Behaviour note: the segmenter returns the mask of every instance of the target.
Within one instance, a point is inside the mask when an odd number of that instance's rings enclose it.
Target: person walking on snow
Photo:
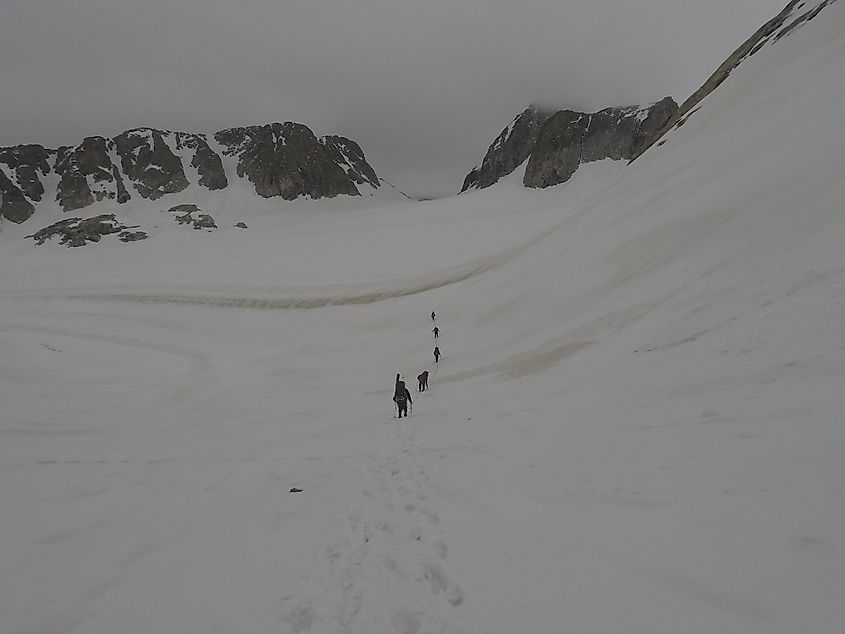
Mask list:
[[[441,353],[438,346],[435,346],[433,353],[435,358],[435,362],[438,363],[441,355]]]
[[[431,313],[431,317],[432,321],[435,321],[436,317],[435,311],[432,311]]]
[[[395,391],[393,399],[396,404],[398,411],[398,418],[402,418],[404,413],[406,418],[408,415],[408,403],[412,405],[412,401],[410,393],[406,386],[404,381],[400,380],[399,373],[396,377]]]
[[[435,326],[432,331],[434,336],[434,339],[437,339],[439,336],[439,328],[436,326]]]
[[[428,378],[429,374],[427,370],[421,373],[418,377],[418,391],[421,392],[426,390],[428,386]]]

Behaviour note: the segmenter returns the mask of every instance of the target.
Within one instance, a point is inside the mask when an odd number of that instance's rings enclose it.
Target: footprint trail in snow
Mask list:
[[[463,590],[452,578],[448,562],[448,545],[437,515],[428,508],[426,490],[427,475],[414,459],[414,423],[397,421],[387,425],[381,451],[362,478],[364,484],[323,551],[324,556],[314,576],[304,581],[297,595],[284,600],[285,621],[293,634],[370,634],[375,631],[390,634],[467,634],[477,631],[465,607]]]

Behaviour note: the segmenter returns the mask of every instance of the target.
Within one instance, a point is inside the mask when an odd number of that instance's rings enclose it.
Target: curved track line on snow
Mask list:
[[[0,330],[17,331],[36,335],[41,334],[106,344],[110,344],[147,350],[176,356],[187,360],[189,367],[182,371],[161,376],[168,378],[181,375],[196,377],[204,373],[209,369],[210,365],[206,357],[201,353],[179,345],[165,344],[150,340],[123,336],[98,333],[88,333],[70,329],[9,322],[0,322]],[[137,380],[135,377],[128,379],[117,377],[102,377],[97,379],[98,383],[103,384],[118,383]],[[0,374],[6,378],[32,380],[31,377],[18,377],[7,369],[0,369]]]
[[[188,293],[124,293],[93,290],[89,292],[63,293],[37,292],[14,292],[0,293],[0,299],[68,299],[72,300],[180,304],[231,308],[272,309],[310,309],[331,306],[361,305],[423,293],[467,280],[500,267],[514,259],[556,231],[564,223],[560,223],[547,228],[524,242],[491,255],[482,257],[447,269],[442,272],[383,282],[379,284],[362,284],[337,287],[337,291],[313,296],[303,295],[295,297],[248,297],[241,295],[195,295]],[[355,292],[355,286],[362,290]]]

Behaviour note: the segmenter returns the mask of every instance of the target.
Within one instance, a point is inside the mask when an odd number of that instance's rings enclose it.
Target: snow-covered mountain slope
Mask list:
[[[510,182],[450,199],[344,212],[328,203],[284,214],[255,212],[248,233],[232,229],[206,234],[167,229],[155,241],[117,246],[106,241],[91,248],[35,247],[6,224],[0,245],[0,629],[5,633],[207,632],[366,633],[649,632],[826,633],[838,631],[845,620],[842,385],[845,378],[845,178],[845,130],[837,123],[845,105],[845,3],[837,3],[748,59],[702,102],[695,116],[628,167],[604,161],[583,166],[565,187],[530,191]],[[430,391],[414,395],[414,414],[400,423],[390,417],[394,372],[402,372],[411,386],[422,369],[431,371]],[[442,360],[433,365],[430,310],[437,310]]]

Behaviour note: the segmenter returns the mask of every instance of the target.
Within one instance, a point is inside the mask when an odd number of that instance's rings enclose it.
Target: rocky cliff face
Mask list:
[[[523,182],[528,187],[547,187],[565,182],[572,176],[581,164],[605,159],[630,160],[649,136],[668,119],[677,108],[677,104],[668,97],[658,103],[644,107],[609,108],[592,114],[588,114],[564,110],[554,114],[545,122],[527,164]]]
[[[98,136],[85,138],[79,145],[49,149],[37,144],[0,148],[0,217],[19,224],[30,218],[40,203],[54,199],[64,212],[82,209],[103,201],[121,205],[135,198],[154,200],[195,187],[213,191],[227,188],[232,179],[246,178],[259,196],[290,200],[302,196],[318,198],[360,194],[360,185],[378,189],[382,183],[355,142],[338,136],[317,137],[304,125],[289,122],[224,130],[209,138],[204,135],[144,128],[129,130],[111,139]],[[227,174],[221,155],[236,159],[235,174]]]
[[[278,197],[288,200],[307,195],[313,198],[332,197],[340,194],[359,195],[358,190],[341,165],[323,143],[304,125],[289,122],[282,124],[277,123],[258,127],[237,128],[218,132],[214,138],[225,147],[224,155],[238,157],[237,170],[238,177],[246,177],[254,186],[256,193],[265,198]]]
[[[480,166],[472,170],[465,179],[462,190],[488,187],[513,171],[527,160],[523,183],[528,187],[546,187],[564,182],[570,178],[581,164],[608,158],[619,160],[631,159],[679,107],[669,96],[659,102],[648,106],[609,108],[593,113],[562,110],[555,112],[545,111],[533,106],[528,108],[506,127],[489,148]]]
[[[83,208],[101,200],[112,200],[122,204],[130,199],[119,170],[113,159],[108,140],[102,137],[89,137],[76,147],[62,147],[57,150],[57,157],[54,167],[55,173],[61,177],[57,187],[57,199],[63,211],[69,211]]]
[[[532,104],[525,110],[508,126],[503,130],[490,146],[481,164],[470,172],[466,177],[461,192],[471,188],[483,189],[490,186],[506,175],[511,173],[529,157],[536,143],[543,125],[553,112],[544,110]]]
[[[41,177],[50,172],[50,163],[53,153],[39,145],[21,145],[13,147],[0,148],[0,216],[18,223],[25,221],[34,213],[34,203],[40,202],[45,192]],[[4,173],[4,167],[8,174]]]

